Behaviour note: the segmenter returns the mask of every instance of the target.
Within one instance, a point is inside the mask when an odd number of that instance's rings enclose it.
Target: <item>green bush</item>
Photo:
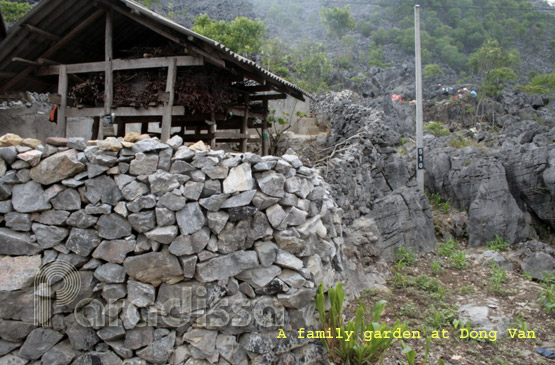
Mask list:
[[[445,75],[438,65],[434,64],[429,64],[424,67],[424,77],[439,76],[443,76]]]
[[[29,11],[32,9],[31,5],[26,2],[16,2],[0,1],[0,9],[5,21],[9,24],[17,22],[20,19]]]
[[[387,322],[379,322],[387,302],[382,300],[375,303],[369,314],[370,320],[366,320],[368,315],[365,306],[361,303],[357,309],[355,319],[345,322],[343,318],[343,305],[345,294],[342,289],[342,284],[338,283],[335,288],[329,287],[328,292],[330,307],[329,312],[325,312],[325,297],[322,283],[319,287],[315,298],[316,306],[320,316],[320,322],[324,331],[330,330],[333,338],[321,339],[332,361],[337,364],[340,360],[346,364],[367,364],[382,361],[391,346],[399,340],[390,335],[396,331],[404,332],[407,327],[406,323],[401,324],[398,319],[391,328]],[[346,336],[336,337],[337,328],[344,332],[353,331],[349,341]]]
[[[532,77],[530,83],[524,86],[522,85],[518,85],[517,88],[528,94],[549,94],[555,92],[555,73],[550,74],[537,74]]]
[[[424,126],[424,130],[428,131],[433,134],[436,138],[449,135],[449,130],[446,128],[444,126],[441,122],[437,122],[433,121],[428,123]]]
[[[371,23],[367,21],[361,20],[358,24],[358,29],[359,33],[365,37],[370,37],[372,30],[372,25]]]

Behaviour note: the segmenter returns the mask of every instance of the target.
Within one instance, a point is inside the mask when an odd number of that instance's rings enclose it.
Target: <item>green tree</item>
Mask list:
[[[527,85],[518,85],[516,89],[520,89],[526,93],[531,94],[546,94],[555,93],[555,73],[547,74],[536,74],[531,73],[532,75],[530,83]]]
[[[264,41],[263,37],[265,34],[265,26],[263,22],[259,20],[251,20],[245,17],[239,17],[234,19],[231,23],[224,21],[218,21],[211,19],[208,15],[204,14],[195,19],[195,24],[192,30],[223,44],[234,52],[247,56],[254,54],[259,52]]]
[[[443,72],[437,64],[429,64],[424,67],[424,75],[425,77],[438,76],[444,76],[444,74]]]
[[[344,6],[346,7],[341,8],[337,7],[329,8],[324,8],[320,9],[321,22],[328,30],[330,35],[335,35],[339,39],[343,37],[348,31],[356,29],[356,24],[354,20],[351,15],[351,10],[349,5]]]
[[[300,45],[295,57],[296,61],[294,66],[297,72],[298,82],[299,86],[311,92],[327,91],[331,80],[330,78],[333,71],[334,70],[332,62],[325,51],[325,48],[323,44],[319,42],[315,43],[306,41]]]
[[[471,68],[473,72],[477,73],[482,80],[481,91],[485,96],[496,96],[503,90],[503,82],[509,81],[514,73],[512,69],[520,64],[520,56],[517,50],[504,51],[496,40],[489,40],[483,44],[481,48],[470,56],[468,64]]]
[[[152,8],[154,4],[159,4],[160,2],[160,0],[139,0],[140,3],[149,8]]]
[[[11,24],[16,22],[24,16],[28,11],[32,9],[31,5],[25,1],[20,3],[16,2],[0,1],[0,9],[7,24]]]

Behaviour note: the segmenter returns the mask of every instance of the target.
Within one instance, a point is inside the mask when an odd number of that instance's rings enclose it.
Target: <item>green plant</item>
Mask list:
[[[401,315],[413,318],[419,318],[420,316],[420,311],[418,307],[412,302],[409,302],[404,305],[400,307],[400,311],[399,312]]]
[[[402,270],[405,266],[401,264],[397,264],[392,270],[392,275],[389,280],[390,280],[393,286],[398,289],[405,288],[407,285],[407,276],[402,273]]]
[[[426,130],[433,134],[436,138],[449,135],[449,130],[440,122],[431,121],[424,126],[424,130]]]
[[[450,199],[444,200],[439,193],[426,193],[428,199],[434,208],[437,209],[441,210],[444,214],[448,214],[450,207]]]
[[[461,294],[465,295],[474,294],[475,292],[475,287],[471,284],[463,286],[460,288]]]
[[[31,5],[27,2],[18,2],[0,1],[0,8],[1,12],[4,17],[5,21],[9,24],[17,22],[20,19],[29,11],[32,9]]]
[[[466,261],[466,255],[464,251],[462,250],[458,250],[453,253],[450,258],[451,262],[451,266],[459,270],[463,270],[467,269],[468,265]]]
[[[442,257],[450,257],[457,251],[459,246],[458,242],[454,239],[449,239],[449,240],[445,242],[439,243],[437,248],[436,251],[437,254]]]
[[[399,141],[399,146],[402,146],[407,143],[411,140],[409,137],[401,137]]]
[[[410,249],[403,246],[396,248],[394,252],[394,257],[396,262],[399,267],[399,265],[406,266],[411,266],[413,265],[416,258],[416,255],[413,250]]]
[[[527,85],[517,85],[516,89],[519,89],[526,93],[531,94],[549,94],[555,92],[555,72],[550,74],[537,74],[532,77],[530,83]]]
[[[466,321],[464,322],[458,319],[453,319],[452,324],[453,328],[460,333],[464,330],[468,333],[472,330],[471,323],[470,321]],[[484,338],[477,337],[473,338],[469,336],[468,336],[464,338],[469,341],[474,340],[478,342],[485,342]],[[460,338],[462,337],[460,335],[457,339],[457,341],[459,337]]]
[[[418,288],[422,290],[430,293],[434,293],[443,294],[444,290],[440,281],[436,279],[423,274],[421,274],[415,279],[414,285]]]
[[[529,281],[532,281],[533,279],[533,278],[529,272],[523,272],[522,274],[525,279]]]
[[[442,270],[442,267],[440,262],[435,260],[431,262],[432,268],[432,273],[437,276],[441,274]]]
[[[506,271],[502,268],[495,262],[491,264],[492,271],[489,279],[491,287],[492,292],[496,294],[502,294],[506,292],[504,286],[506,279]]]
[[[429,64],[424,67],[424,77],[439,76],[443,76],[445,75],[438,65],[436,64]]]
[[[460,149],[463,148],[470,146],[474,146],[483,149],[483,147],[476,142],[470,139],[460,136],[455,136],[450,139],[448,145],[449,147],[454,148]]]
[[[515,315],[514,322],[511,323],[512,326],[516,326],[518,328],[523,331],[527,331],[529,330],[529,326],[528,324],[520,313],[518,313]]]
[[[542,288],[539,293],[538,298],[540,304],[548,314],[553,310],[555,311],[555,273],[546,273],[542,282]]]
[[[331,332],[332,338],[321,339],[332,361],[337,363],[340,359],[346,364],[366,364],[381,361],[384,357],[392,344],[398,341],[391,333],[398,331],[403,332],[406,328],[406,324],[402,324],[397,320],[391,329],[387,322],[379,322],[386,305],[386,301],[382,300],[375,303],[369,315],[369,322],[366,318],[366,307],[361,303],[356,311],[355,319],[344,323],[342,311],[345,294],[342,289],[342,284],[338,283],[335,288],[330,287],[327,292],[331,307],[327,313],[324,308],[325,298],[323,287],[323,283],[320,283],[315,300],[323,330]],[[353,333],[348,340],[346,336],[335,336],[338,328],[344,333]],[[372,332],[372,336],[367,335]]]
[[[426,324],[430,327],[436,330],[442,329],[447,327],[457,316],[457,312],[452,308],[443,308],[437,309],[433,304],[426,312]]]
[[[506,251],[507,249],[510,245],[508,241],[497,234],[494,235],[494,240],[492,241],[488,241],[487,244],[487,249],[492,250],[500,252]]]

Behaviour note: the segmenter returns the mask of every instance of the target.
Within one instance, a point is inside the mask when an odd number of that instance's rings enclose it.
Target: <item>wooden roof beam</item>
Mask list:
[[[48,32],[30,24],[23,24],[22,27],[28,31],[39,35],[47,39],[54,41],[58,41],[62,38],[49,32]]]
[[[91,25],[104,14],[104,10],[98,10],[90,16],[57,42],[49,49],[43,53],[40,57],[46,58],[50,56],[63,47],[73,39],[83,30]],[[4,92],[6,91],[28,76],[36,67],[28,67],[16,76],[0,86],[0,92]]]
[[[287,95],[282,93],[278,94],[259,94],[251,95],[250,98],[251,101],[264,100],[282,100],[287,98]]]

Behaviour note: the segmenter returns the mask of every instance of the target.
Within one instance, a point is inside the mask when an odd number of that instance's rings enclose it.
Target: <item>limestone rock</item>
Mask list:
[[[230,193],[252,190],[254,186],[254,178],[253,180],[250,164],[244,163],[240,165],[231,169],[227,178],[223,182],[223,192],[227,194],[232,194]]]
[[[198,203],[194,202],[185,205],[184,209],[181,210],[176,213],[176,219],[180,229],[182,235],[186,235],[191,234],[201,229],[204,224],[206,219]]]
[[[35,275],[39,272],[41,264],[41,257],[37,255],[38,256],[23,256],[15,257],[5,256],[0,258],[0,290],[7,291],[17,290],[32,285]]]
[[[44,195],[44,191],[41,185],[34,181],[30,181],[25,184],[15,185],[12,192],[12,204],[15,211],[22,213],[38,212],[50,209],[51,207],[50,203],[46,202]]]
[[[11,230],[7,228],[0,228],[0,255],[33,255],[41,251],[43,249],[41,247],[31,242],[30,235],[27,233],[22,233]]]
[[[13,146],[17,146],[20,145],[23,139],[19,136],[15,134],[9,133],[8,133],[0,137],[0,146],[5,147]]]
[[[136,242],[135,240],[113,240],[111,241],[102,241],[92,254],[92,257],[102,259],[108,262],[121,264],[124,261],[128,253],[133,252],[135,248]]]
[[[175,283],[183,279],[183,272],[178,260],[175,256],[171,255],[168,251],[163,251],[161,252],[152,252],[145,254],[126,258],[123,264],[126,272],[129,276],[139,281],[157,286],[162,282],[171,283]]]
[[[279,198],[284,197],[285,193],[284,189],[284,185],[286,180],[284,176],[276,173],[272,171],[269,171],[257,174],[257,182],[262,192],[270,196]]]
[[[153,174],[157,170],[159,157],[156,155],[147,155],[143,153],[137,153],[134,160],[131,161],[130,166],[129,173],[132,175],[148,175]]]
[[[208,282],[212,281],[223,280],[236,275],[245,270],[256,267],[259,264],[257,254],[253,251],[239,251],[234,253],[217,257],[202,263],[198,263],[195,277],[202,282]]]
[[[31,169],[30,176],[32,180],[40,184],[47,185],[66,179],[75,175],[79,172],[84,170],[85,166],[84,164],[78,161],[77,151],[72,149],[67,151],[57,153],[44,159],[36,166]]]
[[[110,214],[101,216],[97,222],[98,234],[101,238],[104,238],[110,240],[117,239],[123,237],[129,236],[131,233],[131,226],[128,221],[119,215],[114,213]]]
[[[62,339],[63,335],[58,332],[51,329],[37,328],[32,331],[27,337],[26,340],[18,352],[18,356],[30,360],[36,360],[40,357]]]

